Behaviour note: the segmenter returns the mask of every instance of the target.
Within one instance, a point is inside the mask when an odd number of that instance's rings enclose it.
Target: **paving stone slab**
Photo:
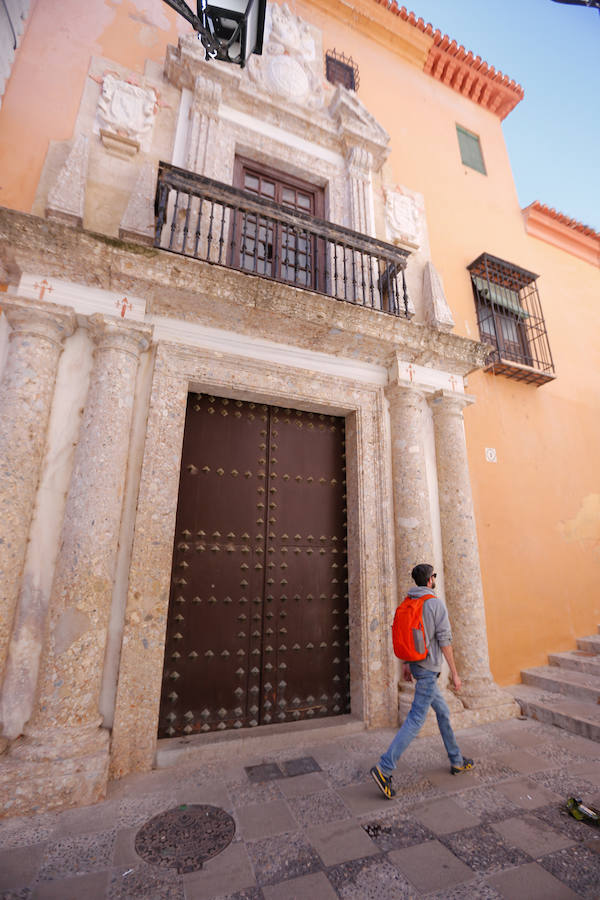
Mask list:
[[[341,864],[328,870],[327,876],[341,900],[401,900],[417,900],[418,893],[398,868],[384,855],[355,860]]]
[[[553,792],[565,802],[570,796],[580,797],[585,796],[590,797],[591,794],[595,792],[595,785],[589,781],[582,775],[576,772],[566,771],[562,768],[559,770],[554,769],[547,772],[541,772],[535,773],[530,776],[535,783],[544,787]]]
[[[575,900],[579,895],[575,894],[568,886],[558,880],[536,863],[530,863],[514,869],[495,874],[489,877],[488,882],[504,900],[521,900],[525,897],[529,900]]]
[[[369,776],[369,781],[360,784],[339,788],[337,792],[342,798],[344,802],[354,815],[359,815],[372,813],[385,812],[388,807],[392,806],[396,806],[398,801],[395,799],[390,800],[384,796]]]
[[[336,900],[338,896],[324,873],[320,872],[298,878],[289,880],[274,886],[265,886],[262,890],[263,900]]]
[[[276,800],[268,802],[239,808],[237,812],[237,819],[243,839],[251,841],[295,830],[296,824],[285,801],[281,800]]]
[[[598,900],[600,880],[600,856],[584,845],[580,844],[548,855],[539,862],[545,869],[575,892],[588,900]]]
[[[296,832],[285,834],[255,842],[248,845],[248,853],[256,874],[256,881],[260,886],[277,883],[289,879],[323,870],[323,865],[319,856],[303,834]]]
[[[88,806],[66,810],[62,812],[58,821],[55,836],[101,832],[109,830],[115,826],[119,807],[118,803],[109,801]]]
[[[256,885],[256,880],[246,847],[243,842],[231,843],[222,853],[205,862],[201,870],[189,873],[182,876],[186,900],[198,900],[235,892]]]
[[[107,891],[109,872],[105,871],[75,877],[44,882],[36,886],[33,892],[33,900],[85,900],[104,900]]]
[[[76,875],[110,868],[113,854],[116,832],[110,832],[74,837],[65,837],[57,842],[47,845],[38,877],[40,881],[71,877]]]
[[[306,834],[309,840],[327,867],[333,866],[341,863],[379,853],[379,849],[360,825],[351,819],[311,827],[307,829]]]
[[[308,774],[282,779],[278,784],[280,790],[282,795],[287,798],[302,797],[328,789],[328,784],[321,772],[313,772]]]
[[[135,839],[138,831],[138,827],[132,827],[121,829],[116,833],[113,851],[112,863],[112,867],[123,867],[124,869],[141,865],[142,860],[135,851]]]
[[[249,766],[244,767],[248,780],[253,783],[262,783],[284,777],[284,773],[276,763],[264,763],[259,765]]]
[[[480,787],[475,787],[454,795],[452,799],[456,804],[478,817],[480,824],[486,824],[498,821],[518,814],[522,809],[497,790],[495,786],[487,785]]]
[[[543,756],[533,753],[532,750],[520,749],[511,750],[497,754],[493,757],[494,761],[501,767],[506,767],[513,772],[528,775],[532,773],[544,771],[554,767],[553,761],[549,760],[547,756]]]
[[[0,850],[7,848],[32,845],[42,843],[51,837],[55,832],[59,822],[59,814],[55,813],[42,814],[44,815],[25,817],[15,817],[0,821]]]
[[[177,805],[175,799],[175,790],[156,792],[147,796],[140,797],[127,795],[119,802],[115,827],[140,826],[157,814],[172,808]]]
[[[281,767],[287,777],[293,777],[321,771],[321,767],[312,756],[307,756],[285,761],[281,763]]]
[[[233,805],[232,801],[224,785],[214,781],[210,783],[193,784],[182,784],[175,793],[175,807],[182,804],[191,805],[196,805],[196,804],[216,806],[225,809],[230,812]]]
[[[470,812],[450,798],[443,798],[438,800],[432,801],[413,808],[411,812],[414,817],[436,835],[447,834],[467,828],[471,828],[479,824],[479,817]]]
[[[594,785],[596,787],[600,786],[600,763],[592,760],[588,761],[586,761],[574,764],[571,771],[574,775],[581,776],[589,783]]]
[[[584,822],[576,820],[571,816],[566,808],[566,804],[562,803],[554,804],[543,807],[539,807],[531,811],[531,815],[546,825],[552,828],[557,832],[568,838],[573,842],[580,843],[585,842],[589,837],[592,826]]]
[[[24,888],[35,878],[40,868],[46,849],[46,844],[39,844],[32,846],[14,848],[0,852],[0,890],[12,890]]]
[[[431,785],[440,789],[445,793],[460,792],[468,787],[467,780],[474,786],[481,783],[477,774],[477,770],[467,771],[457,775],[451,775],[449,764],[434,769],[426,770],[424,774],[427,780]]]
[[[447,888],[474,879],[474,873],[470,866],[461,861],[446,847],[437,841],[429,841],[406,849],[391,851],[388,855],[389,859],[397,866],[415,887],[418,891],[426,893]]]
[[[452,888],[443,888],[439,891],[427,894],[427,900],[502,900],[501,896],[486,880],[484,876],[476,875],[473,880],[458,885]]]
[[[530,862],[532,858],[520,850],[507,844],[500,835],[495,832],[492,826],[481,826],[465,830],[448,835],[440,836],[440,840],[461,860],[474,871],[482,874],[497,871]]]
[[[337,792],[329,790],[313,793],[307,796],[291,798],[287,801],[294,817],[299,824],[304,827],[349,818],[352,814]]]
[[[245,779],[244,781],[227,783],[227,791],[231,798],[231,802],[235,808],[239,808],[253,804],[258,803],[266,802],[277,799],[282,799],[283,795],[280,789],[281,780],[275,780],[263,783],[252,783]]]
[[[549,790],[532,780],[523,778],[504,782],[495,786],[494,788],[518,806],[523,809],[529,810],[555,803],[560,801],[561,797],[557,794]]]
[[[19,890],[11,890],[4,892],[0,893],[0,900],[30,900],[33,896],[32,891],[28,886]]]
[[[392,811],[377,819],[361,820],[362,827],[371,839],[381,851],[386,852],[396,849],[401,849],[435,839],[435,834],[426,827],[409,813],[396,806]]]
[[[497,833],[503,838],[506,844],[516,847],[536,859],[554,851],[563,849],[574,844],[574,840],[550,827],[534,816],[530,815],[505,820],[492,826]]]
[[[181,877],[171,870],[161,869],[146,863],[142,863],[131,870],[120,867],[112,870],[106,895],[107,900],[160,900],[185,900],[184,890]],[[85,896],[80,900],[89,900]]]

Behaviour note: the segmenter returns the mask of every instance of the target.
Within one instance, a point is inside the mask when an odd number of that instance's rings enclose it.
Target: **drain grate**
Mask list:
[[[222,809],[211,805],[183,805],[175,809],[169,810],[154,817],[138,830],[135,840],[135,852],[146,861],[157,866],[176,869],[180,874],[200,870],[203,862],[222,852],[231,842],[235,833],[235,823],[232,817]]]

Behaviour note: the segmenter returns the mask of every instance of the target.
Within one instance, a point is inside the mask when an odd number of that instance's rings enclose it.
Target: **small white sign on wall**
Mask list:
[[[493,463],[497,463],[497,454],[495,448],[485,447],[485,458],[487,462]]]

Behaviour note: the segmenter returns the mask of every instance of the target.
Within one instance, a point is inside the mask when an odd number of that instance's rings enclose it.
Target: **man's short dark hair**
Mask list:
[[[417,586],[424,587],[426,586],[434,571],[433,565],[422,563],[414,567],[411,574],[412,579],[414,580]]]

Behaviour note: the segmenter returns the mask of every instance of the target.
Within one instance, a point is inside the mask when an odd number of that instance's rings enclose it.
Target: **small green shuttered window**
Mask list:
[[[487,174],[482,154],[479,137],[471,132],[458,125],[456,127],[461,156],[462,163],[476,170],[483,174]]]

